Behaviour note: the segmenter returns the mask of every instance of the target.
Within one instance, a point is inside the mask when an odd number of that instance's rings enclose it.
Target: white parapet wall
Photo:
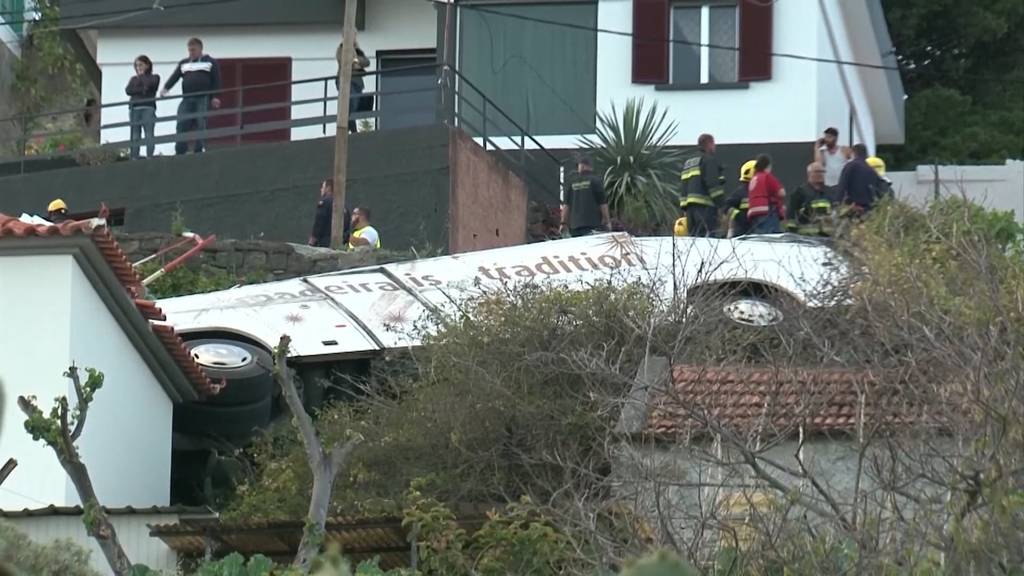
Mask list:
[[[920,165],[915,171],[891,172],[887,175],[892,181],[896,197],[915,206],[923,207],[938,197],[962,196],[988,208],[1013,212],[1017,221],[1024,224],[1024,160],[1007,160],[1004,165],[975,166],[940,166]]]

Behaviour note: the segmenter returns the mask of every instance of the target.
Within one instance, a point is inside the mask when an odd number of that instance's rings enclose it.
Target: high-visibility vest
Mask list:
[[[356,230],[352,231],[350,238],[354,238],[362,237],[366,227]],[[379,250],[381,248],[381,244],[378,232],[378,237],[375,243],[374,248]],[[357,248],[351,243],[351,239],[347,247],[351,250]]]

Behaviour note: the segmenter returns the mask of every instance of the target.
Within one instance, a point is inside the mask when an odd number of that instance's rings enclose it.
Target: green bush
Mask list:
[[[46,545],[35,543],[8,523],[0,522],[0,573],[6,573],[15,576],[100,576],[89,566],[90,552],[74,543],[63,539]]]

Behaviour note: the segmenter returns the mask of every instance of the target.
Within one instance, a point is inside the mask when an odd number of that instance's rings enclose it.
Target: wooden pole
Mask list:
[[[345,6],[343,32],[343,41],[336,52],[339,74],[334,172],[333,200],[331,226],[331,247],[337,249],[342,249],[347,176],[349,105],[351,90],[352,66],[355,56],[355,23],[358,0],[345,0]]]

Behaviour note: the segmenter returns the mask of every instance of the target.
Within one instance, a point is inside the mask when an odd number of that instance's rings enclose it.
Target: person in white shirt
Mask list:
[[[371,250],[380,249],[381,245],[378,232],[370,224],[370,220],[371,214],[369,209],[362,207],[358,207],[352,210],[351,223],[351,232],[348,244],[349,250],[367,249]]]
[[[843,167],[851,158],[850,149],[838,146],[839,131],[833,127],[829,127],[824,132],[823,137],[818,139],[815,144],[815,161],[825,167],[825,185],[830,188],[838,186]]]

